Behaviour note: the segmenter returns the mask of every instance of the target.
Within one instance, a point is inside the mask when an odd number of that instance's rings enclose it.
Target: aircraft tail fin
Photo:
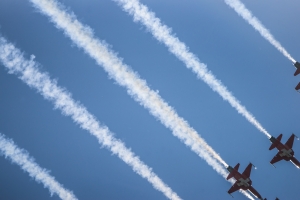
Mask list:
[[[227,181],[228,180],[233,177],[234,177],[235,173],[238,171],[240,164],[239,163],[233,168],[235,169],[231,171],[227,177]]]
[[[274,149],[277,145],[278,143],[279,142],[280,142],[282,138],[282,134],[280,134],[273,143],[273,140],[272,143],[269,149],[270,150]]]

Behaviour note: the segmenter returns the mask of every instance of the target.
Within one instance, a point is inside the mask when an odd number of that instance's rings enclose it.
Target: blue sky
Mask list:
[[[126,90],[118,85],[88,56],[79,49],[26,1],[14,1],[2,0],[0,4],[0,32],[29,56],[34,53],[36,59],[52,77],[58,80],[58,84],[66,88],[104,124],[108,127],[147,164],[183,199],[232,199],[227,193],[230,185],[200,158],[176,138],[157,120],[127,95]],[[159,90],[160,95],[217,151],[228,164],[233,165],[240,161],[242,171],[250,161],[259,168],[252,173],[253,186],[265,197],[272,200],[277,196],[282,199],[293,199],[300,194],[298,171],[290,162],[279,162],[276,169],[268,163],[277,151],[268,151],[270,144],[267,138],[241,116],[189,70],[161,44],[154,39],[141,25],[136,23],[112,1],[71,1],[67,0],[62,2],[73,11],[82,22],[93,28],[97,37],[107,42],[115,52],[155,90]],[[168,26],[172,27],[173,31],[226,86],[274,137],[282,133],[285,142],[292,132],[299,135],[297,107],[300,95],[293,89],[300,79],[292,76],[295,69],[290,61],[283,56],[230,8],[222,1],[217,2],[205,1],[152,1],[142,1]],[[53,176],[80,199],[166,199],[161,193],[153,189],[149,183],[136,174],[118,158],[105,149],[100,147],[96,140],[72,122],[70,118],[63,116],[48,102],[14,76],[7,73],[3,65],[0,69],[0,104],[1,110],[0,131],[12,139],[21,147],[28,150],[40,165],[50,170]],[[261,21],[296,60],[300,59],[298,53],[300,27],[296,27],[299,4],[296,0],[284,2],[267,0],[262,2],[249,0],[243,2]],[[50,197],[49,192],[14,165],[2,157],[1,161],[0,196],[4,199],[57,199],[57,196]],[[300,158],[300,146],[297,140],[294,146],[296,157]],[[246,198],[238,193],[234,193],[235,198]]]

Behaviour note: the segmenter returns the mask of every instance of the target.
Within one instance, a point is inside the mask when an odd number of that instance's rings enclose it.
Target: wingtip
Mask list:
[[[276,168],[271,162],[270,164],[275,168]]]

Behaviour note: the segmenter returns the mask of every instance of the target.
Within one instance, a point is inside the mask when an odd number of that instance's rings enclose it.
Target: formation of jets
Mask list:
[[[236,181],[233,185],[228,191],[228,192],[232,197],[231,193],[232,193],[241,189],[242,190],[247,190],[253,194],[256,197],[261,200],[266,200],[266,198],[263,199],[261,195],[252,187],[252,181],[250,178],[251,171],[253,164],[251,163],[247,166],[243,173],[239,173],[238,170],[240,165],[239,163],[233,168],[230,166],[226,167],[229,172],[229,176],[228,174],[227,180],[228,180],[235,177]],[[270,150],[277,148],[278,152],[273,158],[270,162],[275,168],[274,163],[281,161],[281,160],[290,161],[298,168],[300,168],[300,162],[294,157],[294,153],[293,149],[292,149],[295,137],[299,138],[294,134],[293,133],[284,145],[281,141],[282,137],[282,133],[276,138],[272,136],[269,140],[270,140],[272,144],[271,145],[269,149]],[[299,71],[298,73],[300,73],[300,65],[297,61],[298,65],[297,72],[299,68]],[[275,200],[279,200],[276,196]]]
[[[259,193],[252,187],[252,181],[250,178],[251,171],[253,164],[251,163],[248,165],[242,174],[238,172],[238,170],[240,165],[239,163],[233,168],[230,166],[226,167],[229,172],[229,176],[228,174],[227,180],[228,180],[235,177],[236,181],[233,185],[228,191],[228,192],[232,197],[231,193],[232,193],[241,189],[243,190],[247,190],[250,192],[259,199],[264,200],[266,200],[266,198],[263,199]],[[300,168],[300,162],[294,157],[294,153],[293,149],[292,149],[295,137],[299,138],[294,134],[293,133],[284,145],[281,141],[282,137],[282,133],[276,138],[272,136],[269,140],[270,140],[272,144],[271,145],[269,149],[270,150],[277,148],[278,152],[273,158],[270,162],[275,168],[274,163],[276,163],[282,160],[289,161],[290,161],[298,168]],[[294,76],[297,76],[300,72],[300,64],[297,60],[293,65],[296,67],[296,72],[295,70]],[[295,88],[297,91],[300,90],[300,81]],[[279,200],[276,196],[275,200]]]

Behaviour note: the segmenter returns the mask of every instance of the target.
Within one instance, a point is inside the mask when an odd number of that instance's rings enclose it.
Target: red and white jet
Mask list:
[[[282,144],[281,142],[282,134],[280,134],[277,138],[271,137],[270,140],[272,143],[272,144],[269,149],[270,150],[274,149],[276,147],[278,150],[279,151],[275,156],[270,162],[274,167],[275,167],[273,164],[281,160],[291,161],[297,168],[300,168],[300,163],[294,156],[294,152],[292,148],[293,146],[294,138],[296,137],[298,137],[293,134],[291,136],[285,144]]]
[[[248,165],[242,174],[238,172],[238,169],[240,165],[239,163],[233,168],[230,166],[227,167],[227,170],[230,172],[227,178],[227,180],[228,180],[233,177],[237,180],[229,190],[228,192],[232,197],[231,193],[232,193],[240,189],[250,191],[253,195],[262,200],[264,200],[263,199],[259,193],[251,186],[252,184],[252,182],[250,178],[251,171],[253,164],[251,163]]]

